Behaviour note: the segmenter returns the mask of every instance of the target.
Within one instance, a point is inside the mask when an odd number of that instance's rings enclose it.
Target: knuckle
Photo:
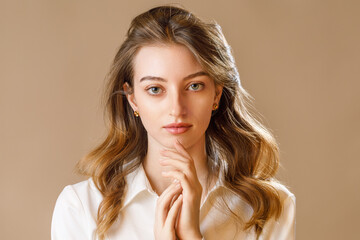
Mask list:
[[[192,165],[191,164],[190,162],[186,162],[185,165],[185,169],[190,170]]]
[[[181,172],[180,174],[180,178],[184,181],[188,180],[187,179],[187,176],[185,172]]]

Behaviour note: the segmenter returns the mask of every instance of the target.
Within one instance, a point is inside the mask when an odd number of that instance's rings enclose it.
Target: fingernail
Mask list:
[[[176,183],[180,181],[178,179],[174,179],[173,182],[174,183]]]

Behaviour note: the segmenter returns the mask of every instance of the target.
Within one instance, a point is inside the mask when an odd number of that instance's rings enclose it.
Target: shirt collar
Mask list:
[[[144,191],[148,191],[152,194],[156,194],[152,189],[150,184],[145,173],[143,166],[143,164],[139,164],[141,165],[135,170],[126,176],[127,191],[125,195],[124,201],[123,208],[127,205],[140,193]]]
[[[222,168],[219,172],[219,175],[217,180],[215,184],[210,191],[209,190],[204,200],[201,204],[200,209],[204,205],[211,194],[214,193],[221,188],[225,188],[225,189],[227,188],[224,183],[223,174],[223,170]]]
[[[135,170],[126,176],[127,190],[126,195],[125,193],[124,203],[122,208],[126,207],[139,193],[146,191],[148,191],[151,195],[158,196],[152,188],[150,183],[147,177],[142,162],[139,167]],[[222,187],[226,188],[224,184],[223,175],[223,169],[219,171],[219,176],[215,184],[212,189],[208,192],[206,197],[203,203],[205,203],[209,195],[213,192]]]

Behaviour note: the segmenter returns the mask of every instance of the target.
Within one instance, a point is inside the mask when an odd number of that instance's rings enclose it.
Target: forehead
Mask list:
[[[135,81],[139,81],[140,78],[146,75],[150,75],[155,76],[166,78],[182,78],[188,75],[199,71],[203,71],[203,69],[190,50],[186,46],[175,44],[170,45],[150,45],[141,47],[138,51],[134,59],[134,77]]]

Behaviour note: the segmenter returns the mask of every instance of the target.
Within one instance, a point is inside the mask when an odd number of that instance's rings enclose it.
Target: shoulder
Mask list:
[[[296,202],[295,204],[296,199],[294,194],[284,185],[277,181],[273,181],[269,183],[276,189],[279,194],[282,205],[282,209],[281,214],[277,219],[272,218],[265,224],[262,235],[260,239],[282,239],[286,240],[295,239],[295,234],[296,212]]]
[[[83,205],[83,208],[84,206],[93,204],[99,201],[101,201],[102,197],[100,191],[96,188],[92,178],[88,178],[90,179],[71,185],[67,185],[62,191],[59,196],[57,200],[57,204],[66,203],[77,203]]]
[[[295,212],[296,198],[294,194],[294,193],[291,192],[288,187],[276,180],[270,182],[270,185],[275,188],[279,195],[282,206],[282,217],[286,216],[288,217],[295,218]]]
[[[63,193],[73,193],[77,195],[81,200],[85,200],[84,197],[88,197],[95,198],[101,197],[101,193],[100,192],[96,187],[94,183],[92,178],[87,179],[87,180],[79,182],[75,184],[66,186],[63,191]]]
[[[77,239],[91,235],[96,226],[96,219],[98,206],[102,200],[102,196],[99,190],[95,186],[91,178],[90,179],[71,185],[66,186],[59,195],[55,205],[52,220],[52,224],[51,229],[52,239]]]
[[[270,181],[269,184],[274,188],[275,188],[279,195],[281,201],[293,201],[294,205],[295,203],[295,198],[296,200],[294,193],[291,192],[288,187],[276,180],[272,180],[274,181]]]

